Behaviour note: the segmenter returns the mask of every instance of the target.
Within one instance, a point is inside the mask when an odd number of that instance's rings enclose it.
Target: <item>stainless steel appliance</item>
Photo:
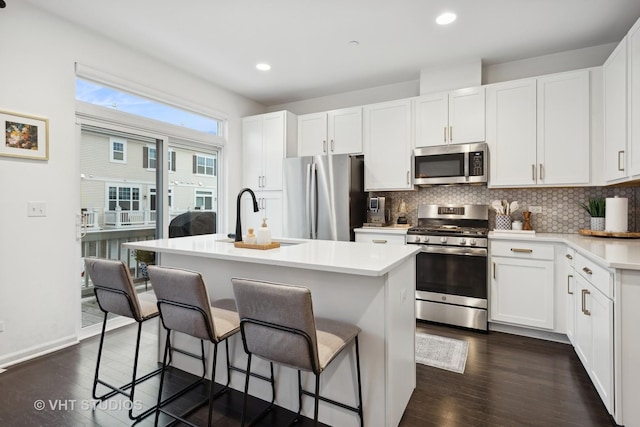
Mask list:
[[[364,161],[362,156],[332,155],[291,158],[284,159],[283,210],[283,237],[307,238],[312,239],[350,241],[355,239],[354,229],[363,226],[366,210],[366,195],[364,191]]]
[[[414,185],[425,186],[444,184],[482,184],[488,181],[488,149],[486,143],[475,143],[471,144],[453,144],[414,149]]]
[[[418,319],[459,326],[486,331],[488,326],[487,299],[488,205],[429,205],[423,204],[418,207],[418,225],[408,230],[405,243],[421,245],[422,250],[416,257],[416,311]]]
[[[391,202],[389,198],[385,197],[370,197],[367,206],[367,222],[363,225],[368,226],[385,226],[390,224],[390,210]]]

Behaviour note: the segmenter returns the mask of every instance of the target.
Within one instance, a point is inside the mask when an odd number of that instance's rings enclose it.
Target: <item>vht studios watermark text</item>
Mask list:
[[[33,408],[39,411],[64,411],[87,410],[93,410],[98,409],[108,411],[130,410],[133,409],[138,411],[142,409],[142,402],[136,400],[132,402],[127,400],[114,400],[102,401],[94,399],[87,399],[83,400],[73,399],[53,399],[43,400],[39,399],[39,400],[34,401]]]

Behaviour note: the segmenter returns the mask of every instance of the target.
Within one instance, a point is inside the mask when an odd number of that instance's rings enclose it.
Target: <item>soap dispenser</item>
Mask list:
[[[257,231],[257,244],[262,245],[267,245],[272,243],[270,230],[269,229],[266,222],[267,218],[263,218],[263,221],[261,226]]]
[[[248,231],[248,233],[245,238],[245,242],[243,243],[250,244],[256,244],[257,240],[257,238],[255,234],[254,235],[254,230],[253,228],[249,228]]]

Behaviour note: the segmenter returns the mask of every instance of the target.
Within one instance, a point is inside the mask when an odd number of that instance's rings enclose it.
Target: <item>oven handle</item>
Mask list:
[[[457,247],[448,247],[438,246],[422,245],[421,249],[423,253],[434,253],[452,255],[463,255],[470,256],[487,257],[488,252],[486,248],[479,248]]]

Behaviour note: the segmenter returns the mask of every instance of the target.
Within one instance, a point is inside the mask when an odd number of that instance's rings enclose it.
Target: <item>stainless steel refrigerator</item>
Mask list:
[[[312,239],[350,241],[354,240],[354,228],[362,227],[366,214],[366,196],[364,190],[364,161],[362,156],[332,155],[330,156],[320,156],[289,158],[284,160],[283,209],[283,237],[307,238]]]

